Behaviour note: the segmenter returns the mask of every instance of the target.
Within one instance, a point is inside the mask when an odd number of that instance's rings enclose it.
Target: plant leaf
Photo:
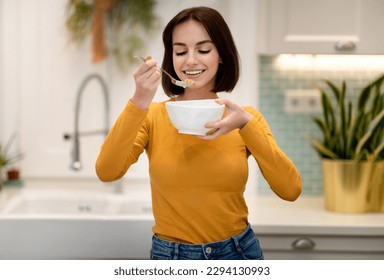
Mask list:
[[[328,127],[329,127],[329,130],[332,134],[336,129],[336,123],[335,114],[332,105],[331,101],[327,93],[322,90],[320,90],[321,94],[321,99],[323,111],[324,118]]]
[[[343,81],[341,90],[340,91],[338,105],[339,103],[339,111],[340,125],[341,145],[342,153],[343,157],[345,157],[347,153],[347,133],[346,114],[345,103],[346,85],[345,81]]]
[[[337,101],[340,99],[340,91],[338,87],[331,81],[329,80],[325,80],[325,82],[331,89]]]
[[[337,159],[340,157],[337,155],[329,149],[322,144],[319,140],[315,139],[313,139],[312,142],[313,146],[319,153],[321,157],[326,158]]]
[[[367,142],[374,133],[376,130],[381,128],[381,124],[384,119],[384,110],[374,118],[369,125],[370,126],[370,130],[368,130],[358,142],[356,148],[354,157],[355,159],[359,157],[361,153]]]
[[[368,160],[371,161],[379,160],[380,159],[380,155],[384,150],[384,143],[381,143],[381,144],[377,146],[377,147],[369,157]]]
[[[357,110],[360,111],[365,111],[365,107],[369,98],[371,93],[372,85],[370,84],[368,85],[362,89],[359,95],[357,105]]]

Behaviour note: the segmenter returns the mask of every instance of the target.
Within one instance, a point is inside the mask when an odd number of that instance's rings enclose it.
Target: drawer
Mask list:
[[[273,234],[269,235],[261,234],[257,235],[263,250],[296,251],[307,251],[328,252],[371,252],[384,253],[384,236],[347,236],[303,235],[279,235]]]

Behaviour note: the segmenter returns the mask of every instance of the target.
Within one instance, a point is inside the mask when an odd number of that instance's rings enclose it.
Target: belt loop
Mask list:
[[[178,259],[179,249],[179,243],[175,243],[174,252],[174,254],[173,259],[176,260]]]
[[[233,236],[232,238],[234,242],[238,255],[239,254],[241,253],[241,249],[237,236]]]

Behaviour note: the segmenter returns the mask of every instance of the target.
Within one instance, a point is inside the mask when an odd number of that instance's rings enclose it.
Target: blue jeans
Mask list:
[[[263,254],[258,239],[249,224],[244,231],[238,235],[233,236],[225,240],[221,241],[203,244],[189,244],[167,241],[159,238],[155,235],[153,235],[152,242],[152,246],[150,258],[152,260],[230,260],[263,260]]]

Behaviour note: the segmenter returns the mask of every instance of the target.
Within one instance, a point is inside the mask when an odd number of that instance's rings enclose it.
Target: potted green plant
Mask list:
[[[320,88],[322,107],[322,116],[312,118],[319,128],[323,139],[314,138],[311,143],[322,159],[322,166],[324,185],[324,200],[326,209],[339,212],[361,212],[384,211],[384,145],[383,141],[384,131],[384,93],[382,85],[384,84],[384,74],[363,87],[358,96],[355,108],[351,100],[347,101],[346,96],[347,89],[345,80],[339,88],[329,80],[325,80],[326,88]]]
[[[92,62],[97,63],[104,60],[109,56],[113,57],[115,62],[120,70],[124,71],[128,70],[131,63],[134,59],[134,55],[143,50],[145,43],[149,40],[149,36],[156,28],[158,24],[158,18],[155,12],[156,0],[68,0],[66,10],[66,26],[72,41],[78,43],[83,43],[89,37],[91,37],[92,51]]]
[[[12,144],[16,137],[16,133],[15,135],[14,133],[4,146],[0,143],[0,189],[1,191],[4,181],[10,177],[12,179],[17,179],[19,170],[18,169],[14,167],[14,164],[20,161],[23,157],[23,153],[16,151],[12,152],[11,149]]]

